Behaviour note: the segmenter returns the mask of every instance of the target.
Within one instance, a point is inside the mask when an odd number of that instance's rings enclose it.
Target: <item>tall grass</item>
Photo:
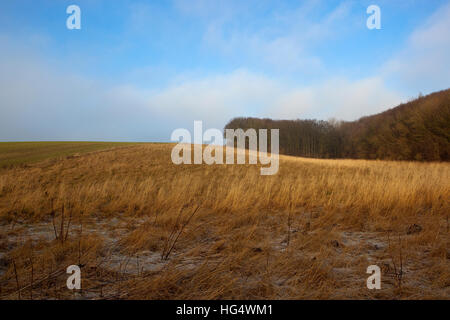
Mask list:
[[[80,214],[91,222],[81,246],[75,236],[68,235],[65,242],[51,242],[54,250],[42,249],[39,254],[52,256],[53,265],[44,271],[49,273],[57,267],[79,260],[80,246],[87,251],[82,263],[94,267],[104,275],[95,278],[90,272],[88,277],[96,291],[99,286],[113,298],[285,298],[444,297],[450,280],[448,253],[449,236],[445,228],[450,206],[450,165],[446,163],[423,163],[355,160],[320,160],[281,156],[279,173],[273,176],[261,176],[258,165],[173,165],[170,159],[171,145],[156,145],[141,145],[51,162],[43,162],[24,168],[16,168],[0,171],[0,218],[6,231],[13,225],[21,225],[23,237],[33,237],[24,224],[51,224],[52,200],[56,209],[69,204],[74,222]],[[385,282],[385,290],[380,293],[370,292],[365,287],[365,268],[372,263],[388,264],[392,261],[386,238],[392,233],[402,238],[404,269],[401,292],[396,288],[395,279]],[[107,255],[123,257],[121,271],[132,257],[139,256],[139,269],[153,252],[158,260],[147,260],[154,268],[147,272],[140,270],[132,277],[123,272],[124,281],[110,284],[111,265],[101,263]],[[4,276],[12,293],[16,285],[13,269],[9,266]],[[408,236],[405,231],[412,224],[422,225],[424,231]],[[29,273],[28,266],[16,261],[16,274]],[[34,248],[34,278],[38,276],[37,263],[39,250]],[[25,257],[15,249],[7,252],[8,257]],[[180,209],[190,206],[183,221],[179,221]],[[120,228],[107,225],[112,218],[120,220]],[[198,214],[190,215],[198,207]],[[61,293],[61,298],[71,297]]]

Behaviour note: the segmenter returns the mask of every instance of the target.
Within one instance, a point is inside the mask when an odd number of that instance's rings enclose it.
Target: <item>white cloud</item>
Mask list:
[[[150,105],[153,110],[158,110],[159,115],[174,119],[183,119],[188,121],[199,120],[203,120],[211,126],[221,128],[225,122],[233,117],[250,114],[257,115],[258,110],[262,107],[268,107],[280,94],[282,90],[279,83],[264,76],[251,73],[245,70],[237,70],[228,74],[207,77],[195,80],[187,80],[179,84],[165,88],[153,95],[150,100]]]
[[[77,75],[68,69],[52,64],[46,59],[32,52],[28,46],[19,45],[7,37],[0,36],[0,44],[3,49],[0,53],[0,140],[59,140],[64,139],[77,140],[92,139],[111,140],[123,140],[150,137],[149,133],[158,134],[150,125],[154,116],[148,106],[148,100],[149,92],[143,91],[127,86],[107,86],[96,80]],[[147,133],[143,128],[147,122]]]
[[[188,75],[179,77],[176,82],[154,90],[138,88],[126,82],[120,85],[110,85],[66,70],[33,53],[41,45],[31,44],[19,47],[8,38],[0,35],[0,140],[35,139],[47,139],[168,140],[172,131],[179,127],[191,128],[193,120],[203,120],[206,127],[222,128],[231,117],[242,116],[272,117],[279,119],[314,118],[324,119],[335,117],[339,119],[352,120],[396,106],[404,97],[386,84],[388,80],[396,79],[406,87],[424,92],[441,89],[443,84],[450,84],[450,37],[446,36],[450,28],[450,4],[443,7],[422,26],[411,34],[405,48],[390,60],[379,74],[361,79],[331,78],[304,87],[281,78],[253,72],[245,68],[209,76]],[[276,16],[277,23],[254,32],[247,30],[240,32],[224,28],[227,17],[233,10],[222,9],[226,16],[216,24],[210,23],[204,40],[227,53],[238,52],[251,58],[257,57],[274,66],[294,66],[301,69],[319,70],[322,62],[310,52],[311,42],[327,39],[336,31],[334,27],[347,16],[348,8],[344,5],[331,12],[318,23],[308,22],[308,15],[315,2],[307,2],[305,6],[290,14],[284,13]],[[208,12],[199,12],[202,19],[208,20]],[[38,38],[33,41],[46,44],[44,40]],[[219,9],[214,15],[221,15]]]
[[[438,9],[423,25],[419,27],[410,35],[404,49],[396,55],[383,66],[382,72],[383,76],[395,79],[405,88],[416,93],[420,92],[427,93],[442,89],[446,89],[445,85],[450,86],[450,38],[449,34],[450,26],[450,3]]]
[[[151,105],[161,110],[161,114],[170,115],[175,118],[181,118],[192,120],[203,120],[211,126],[221,128],[227,120],[237,116],[247,116],[270,117],[281,119],[314,118],[326,119],[332,117],[347,120],[353,120],[365,115],[377,113],[400,103],[402,98],[396,93],[386,88],[381,78],[368,78],[355,81],[349,81],[345,79],[332,79],[316,85],[304,87],[291,86],[281,80],[274,80],[262,75],[256,75],[244,70],[238,70],[229,74],[192,81],[187,81],[177,86],[169,87],[151,97]]]
[[[366,115],[374,114],[395,106],[401,102],[401,97],[396,93],[388,89],[383,82],[381,78],[374,77],[351,81],[341,78],[331,79],[317,85],[298,88],[293,89],[280,96],[277,102],[271,109],[266,111],[269,116],[280,119],[314,118],[325,119],[333,117],[344,120],[354,120]]]
[[[300,71],[310,74],[323,71],[323,64],[319,57],[312,53],[314,46],[322,44],[328,39],[339,37],[349,25],[346,19],[350,16],[351,2],[342,3],[332,10],[316,19],[312,19],[311,15],[317,14],[319,8],[323,5],[322,1],[312,0],[302,2],[295,10],[283,8],[273,9],[273,2],[271,6],[272,13],[266,16],[263,9],[261,13],[263,18],[251,22],[247,21],[249,12],[262,9],[266,3],[252,2],[245,4],[232,2],[225,5],[221,2],[210,11],[204,10],[205,6],[202,0],[196,0],[194,4],[199,3],[203,5],[181,6],[183,12],[200,17],[205,20],[206,25],[203,40],[208,49],[213,49],[232,59],[236,57],[238,61],[246,61],[264,66],[271,66],[273,70],[285,72]]]
[[[3,50],[0,54],[0,101],[0,140],[158,140],[167,141],[173,129],[180,127],[190,128],[195,120],[203,120],[206,127],[222,128],[229,119],[238,116],[252,116],[281,118],[326,117],[335,116],[339,118],[350,119],[391,106],[397,96],[387,90],[380,79],[367,79],[351,83],[342,79],[325,82],[316,86],[302,87],[293,86],[283,81],[241,69],[228,73],[200,78],[181,78],[177,83],[158,90],[146,90],[127,84],[108,86],[99,81],[85,77],[52,65],[45,59],[15,48],[11,41],[1,38]]]

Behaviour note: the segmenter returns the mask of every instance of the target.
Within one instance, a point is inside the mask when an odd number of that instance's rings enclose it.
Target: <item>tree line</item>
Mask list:
[[[252,118],[235,118],[228,122],[224,129],[280,129],[280,153],[289,155],[319,158],[345,158],[401,160],[436,161],[450,161],[450,88],[424,96],[420,96],[416,99],[375,115],[364,117],[356,121],[318,120],[279,120]]]

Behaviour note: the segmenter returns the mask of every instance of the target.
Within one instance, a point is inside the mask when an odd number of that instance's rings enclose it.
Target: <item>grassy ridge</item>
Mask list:
[[[37,162],[42,160],[61,157],[68,156],[80,153],[84,153],[127,145],[131,145],[134,143],[116,142],[0,142],[0,167]]]
[[[142,144],[63,159],[45,166],[17,167],[0,171],[0,299],[72,299],[76,297],[66,286],[66,267],[73,264],[83,265],[81,298],[138,299],[448,299],[450,286],[450,163],[393,162],[389,161],[312,159],[280,156],[279,172],[272,176],[260,176],[260,165],[174,165],[171,160],[172,144]],[[381,290],[367,290],[367,268],[370,264],[380,266],[382,273]]]

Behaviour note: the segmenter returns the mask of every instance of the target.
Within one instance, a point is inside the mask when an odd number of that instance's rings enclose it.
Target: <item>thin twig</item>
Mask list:
[[[30,299],[33,300],[33,288],[34,274],[34,270],[33,253],[33,246],[31,243],[31,252],[30,257],[31,271],[30,288]]]
[[[66,232],[64,240],[66,241],[68,237],[69,231],[71,225],[72,215],[72,211],[70,207],[69,210],[70,208],[69,219],[68,224],[66,228]]]
[[[197,206],[196,208],[188,219],[182,226],[177,236],[173,242],[169,250],[165,256],[165,260],[167,260],[170,254],[175,246],[175,245],[184,229],[189,223],[192,218],[193,217],[200,207],[201,206]]]
[[[52,207],[51,212],[52,222],[55,238],[56,241],[58,239],[57,230],[56,232],[55,216],[55,211],[53,205],[54,200],[52,198],[51,201],[51,209]]]
[[[61,243],[64,243],[64,202],[62,205],[61,217],[60,224],[60,235],[59,235]]]
[[[20,286],[18,276],[15,260],[11,261],[13,262],[14,269],[16,282],[18,297],[19,300],[21,300]]]

